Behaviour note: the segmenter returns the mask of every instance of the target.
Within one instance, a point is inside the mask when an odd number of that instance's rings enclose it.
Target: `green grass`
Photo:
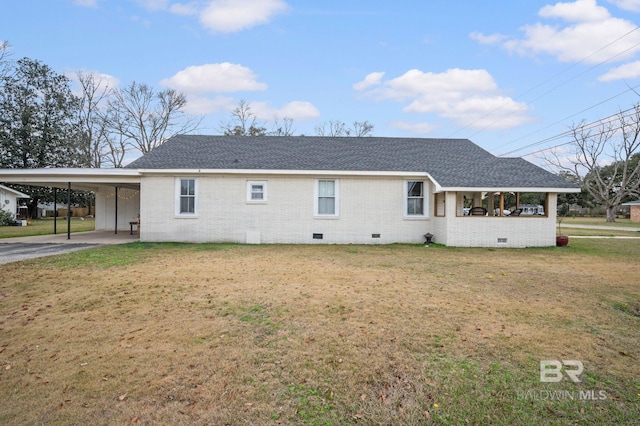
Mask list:
[[[30,225],[25,227],[5,226],[0,227],[0,238],[25,237],[30,236],[54,234],[54,218],[47,218],[45,219],[39,219],[31,221]],[[95,223],[93,219],[71,218],[71,232],[80,232],[93,231],[95,228]],[[67,223],[66,218],[57,218],[57,233],[62,234],[67,232]]]
[[[561,217],[562,224],[587,225],[603,226],[607,226],[612,228],[621,227],[627,227],[636,228],[640,229],[640,222],[633,222],[629,219],[617,218],[616,222],[610,223],[606,222],[606,218],[602,217]]]
[[[640,380],[638,374],[640,311],[639,274],[640,240],[571,239],[568,247],[517,249],[450,248],[437,245],[341,246],[256,246],[221,244],[132,243],[9,264],[0,291],[0,424],[38,423],[65,424],[73,423],[140,424],[251,424],[546,425],[637,424],[640,417]],[[542,359],[583,360],[582,382],[540,383],[539,364]]]

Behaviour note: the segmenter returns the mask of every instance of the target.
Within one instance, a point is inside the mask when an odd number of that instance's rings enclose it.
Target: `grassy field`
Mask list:
[[[602,217],[562,217],[562,224],[590,225],[607,226],[614,228],[619,227],[625,227],[636,228],[640,229],[640,222],[633,222],[629,219],[617,218],[616,222],[610,223],[606,223],[606,218]]]
[[[0,238],[22,237],[27,236],[54,234],[54,218],[48,218],[46,219],[40,219],[31,221],[31,224],[25,227],[3,226],[0,227]],[[81,232],[94,230],[95,223],[93,219],[75,218],[71,218],[71,232]],[[67,232],[67,223],[66,218],[57,218],[57,233],[62,234]]]
[[[575,239],[565,248],[527,249],[462,249],[400,245],[378,246],[273,246],[160,244],[133,243],[4,265],[0,285],[0,424],[164,424],[241,425],[307,424],[562,425],[637,425],[640,414],[640,240]],[[540,382],[540,360],[579,360],[585,367],[576,384],[565,374],[559,383]]]

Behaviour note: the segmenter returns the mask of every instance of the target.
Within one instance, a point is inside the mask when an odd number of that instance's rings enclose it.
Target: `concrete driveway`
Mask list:
[[[116,235],[112,232],[92,231],[91,232],[75,233],[71,234],[71,238],[67,240],[67,234],[62,234],[12,238],[0,239],[0,264],[2,264],[40,257],[66,253],[105,245],[130,243],[138,240],[138,235],[129,235],[129,232],[122,232]]]

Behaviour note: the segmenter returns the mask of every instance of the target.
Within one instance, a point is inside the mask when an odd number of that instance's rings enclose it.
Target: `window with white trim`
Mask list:
[[[191,178],[176,178],[176,215],[197,215],[197,179]]]
[[[407,181],[405,188],[405,216],[426,216],[425,199],[425,181]]]
[[[315,214],[319,216],[338,216],[339,211],[338,206],[339,180],[330,179],[316,179],[315,195]]]
[[[259,203],[263,203],[267,201],[267,181],[247,181],[247,202]]]

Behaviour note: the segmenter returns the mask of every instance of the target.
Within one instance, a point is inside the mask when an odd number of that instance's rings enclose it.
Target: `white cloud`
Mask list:
[[[82,7],[97,8],[98,6],[98,0],[73,0],[73,4]]]
[[[199,6],[195,3],[189,3],[185,4],[179,3],[174,3],[169,7],[169,11],[174,14],[181,15],[197,15],[199,12]]]
[[[384,81],[380,80],[375,86],[364,86],[362,93],[377,100],[389,100],[406,103],[403,111],[408,113],[433,114],[443,118],[455,120],[458,124],[472,127],[501,129],[514,127],[532,120],[527,114],[528,110],[527,106],[508,97],[502,96],[494,79],[486,70],[465,70],[456,68],[440,73],[423,72],[415,68],[398,77]]]
[[[222,112],[230,111],[235,107],[237,103],[234,99],[229,97],[219,96],[212,98],[203,97],[198,95],[187,95],[187,103],[184,109],[188,114],[200,116]]]
[[[470,38],[477,41],[482,44],[496,44],[501,42],[508,38],[506,35],[499,34],[485,35],[479,32],[473,32],[469,34]]]
[[[159,11],[166,10],[168,6],[169,0],[135,0],[140,6],[150,11]]]
[[[238,64],[225,63],[209,64],[188,67],[171,77],[160,82],[162,86],[178,90],[186,94],[188,101],[185,109],[189,114],[200,115],[231,111],[237,106],[237,101],[230,97],[219,96],[219,94],[226,93],[254,91],[263,91],[267,89],[267,84],[258,81],[254,72],[250,69]],[[299,121],[309,120],[317,118],[320,114],[317,108],[307,101],[292,101],[278,108],[273,107],[265,102],[250,101],[251,111],[261,120],[270,121],[276,116],[280,118],[289,117]],[[215,96],[206,96],[211,93]]]
[[[611,3],[622,9],[634,12],[640,12],[640,0],[607,0]]]
[[[428,123],[414,123],[403,121],[390,122],[390,126],[409,133],[419,135],[423,135],[431,133],[434,129],[434,126]]]
[[[200,12],[200,22],[206,28],[214,32],[225,33],[237,32],[243,30],[259,25],[267,23],[276,15],[282,13],[287,10],[288,6],[283,0],[213,0]]]
[[[281,119],[288,117],[298,121],[312,120],[318,118],[320,114],[319,110],[309,102],[303,101],[292,101],[279,108],[273,108],[266,102],[250,102],[251,109],[258,119],[270,121],[276,116]]]
[[[509,51],[522,55],[550,55],[563,62],[574,62],[583,61],[594,64],[609,60],[622,61],[630,59],[640,51],[640,32],[635,32],[636,26],[632,21],[613,17],[606,8],[598,5],[595,0],[577,0],[573,2],[561,2],[541,8],[538,15],[544,19],[558,21],[551,24],[540,22],[522,26],[523,38],[514,38],[504,41],[502,46]],[[501,35],[480,35],[476,32],[472,38],[485,43],[493,39],[498,39]]]
[[[117,77],[107,74],[89,70],[80,70],[79,72],[87,76],[89,75],[93,75],[94,81],[99,88],[99,92],[103,89],[113,89],[119,86],[120,81]],[[65,71],[65,75],[72,83],[72,89],[74,93],[78,96],[82,95],[82,90],[78,78],[77,71],[67,70],[69,71]]]
[[[136,4],[137,3],[144,8],[151,11],[157,11],[166,10],[168,6],[169,0],[136,0]]]
[[[640,61],[636,61],[634,62],[628,63],[618,67],[610,70],[605,74],[599,77],[598,80],[604,82],[623,79],[634,79],[640,77]]]
[[[607,9],[597,5],[596,0],[576,0],[575,2],[565,3],[560,2],[553,5],[544,6],[539,12],[539,16],[546,18],[558,18],[566,21],[573,22],[603,21],[611,17]]]
[[[354,89],[359,91],[367,89],[373,86],[379,85],[385,73],[383,72],[372,72],[365,77],[365,79],[360,82],[354,84],[353,87]]]
[[[171,77],[160,82],[161,85],[189,93],[228,93],[242,91],[261,91],[267,89],[267,85],[258,81],[256,76],[251,69],[238,64],[225,63],[209,64],[188,67]]]
[[[301,101],[292,101],[278,108],[272,107],[268,102],[248,101],[251,111],[257,119],[270,123],[277,117],[281,120],[286,117],[291,118],[295,121],[305,121],[317,119],[320,115],[319,110],[309,102]],[[228,113],[238,106],[238,101],[232,97],[218,96],[211,98],[206,97],[196,94],[187,95],[188,100],[185,109],[187,113],[201,116],[218,113]]]

